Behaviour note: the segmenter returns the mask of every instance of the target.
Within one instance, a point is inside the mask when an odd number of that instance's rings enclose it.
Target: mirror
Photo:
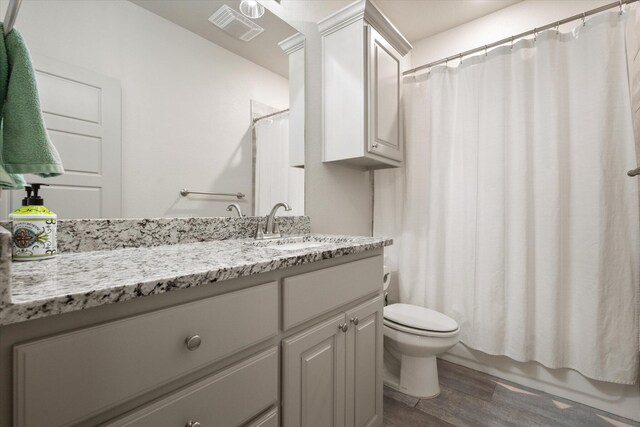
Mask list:
[[[62,157],[66,173],[59,177],[45,179],[27,174],[26,181],[50,184],[41,191],[46,206],[63,218],[136,218],[238,216],[235,210],[226,209],[235,202],[246,215],[263,214],[269,203],[288,202],[294,209],[286,214],[304,214],[304,169],[290,167],[288,142],[290,121],[304,118],[289,112],[289,56],[278,44],[296,34],[296,30],[266,9],[260,18],[250,19],[239,13],[241,0],[144,0],[60,1],[34,0],[22,3],[15,27],[21,32],[32,55],[45,123],[52,141]],[[0,199],[2,218],[20,205],[24,191],[1,191]],[[0,13],[4,15],[8,1],[1,1]],[[196,194],[209,192],[229,195]],[[269,118],[252,122],[268,114]]]

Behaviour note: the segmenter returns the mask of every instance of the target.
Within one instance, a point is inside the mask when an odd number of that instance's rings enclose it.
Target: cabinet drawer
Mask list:
[[[80,421],[146,392],[275,335],[278,329],[278,291],[276,282],[266,284],[114,322],[16,346],[14,350],[15,370],[15,421],[17,426],[66,425]],[[202,341],[199,347],[190,351],[186,344],[186,338],[198,334]]]
[[[107,426],[112,427],[133,426],[140,427],[178,427],[187,426],[189,421],[197,422],[204,426],[238,426],[260,413],[277,401],[278,393],[278,364],[277,347],[268,350],[156,402]],[[264,427],[272,425],[268,423],[255,425]]]
[[[349,302],[372,293],[382,290],[383,268],[383,261],[382,256],[376,256],[341,265],[286,278],[283,283],[283,329],[286,330],[344,305]]]
[[[246,427],[279,427],[279,413],[277,408],[274,408],[266,414],[260,417],[247,425]]]

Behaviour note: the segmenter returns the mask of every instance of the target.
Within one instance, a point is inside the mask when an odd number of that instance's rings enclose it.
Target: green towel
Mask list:
[[[64,171],[60,157],[48,136],[42,116],[34,71],[24,39],[15,28],[6,37],[2,37],[3,28],[0,22],[0,109],[2,113],[0,139],[0,188],[11,189],[22,189],[25,183],[22,173],[33,173],[45,178],[61,175]]]

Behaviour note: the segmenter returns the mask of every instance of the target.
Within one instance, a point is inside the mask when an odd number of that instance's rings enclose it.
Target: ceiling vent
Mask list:
[[[264,31],[264,29],[251,20],[245,17],[239,12],[226,5],[222,5],[214,14],[210,16],[208,20],[231,36],[246,42],[250,41]]]

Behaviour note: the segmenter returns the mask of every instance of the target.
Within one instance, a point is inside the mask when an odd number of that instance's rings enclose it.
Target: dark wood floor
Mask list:
[[[455,364],[438,360],[441,394],[434,399],[422,400],[397,392],[385,386],[384,393],[384,425],[390,427],[443,426],[472,427],[491,426],[550,426],[589,427],[593,426],[612,427],[640,426],[639,423],[571,401],[519,385]]]

